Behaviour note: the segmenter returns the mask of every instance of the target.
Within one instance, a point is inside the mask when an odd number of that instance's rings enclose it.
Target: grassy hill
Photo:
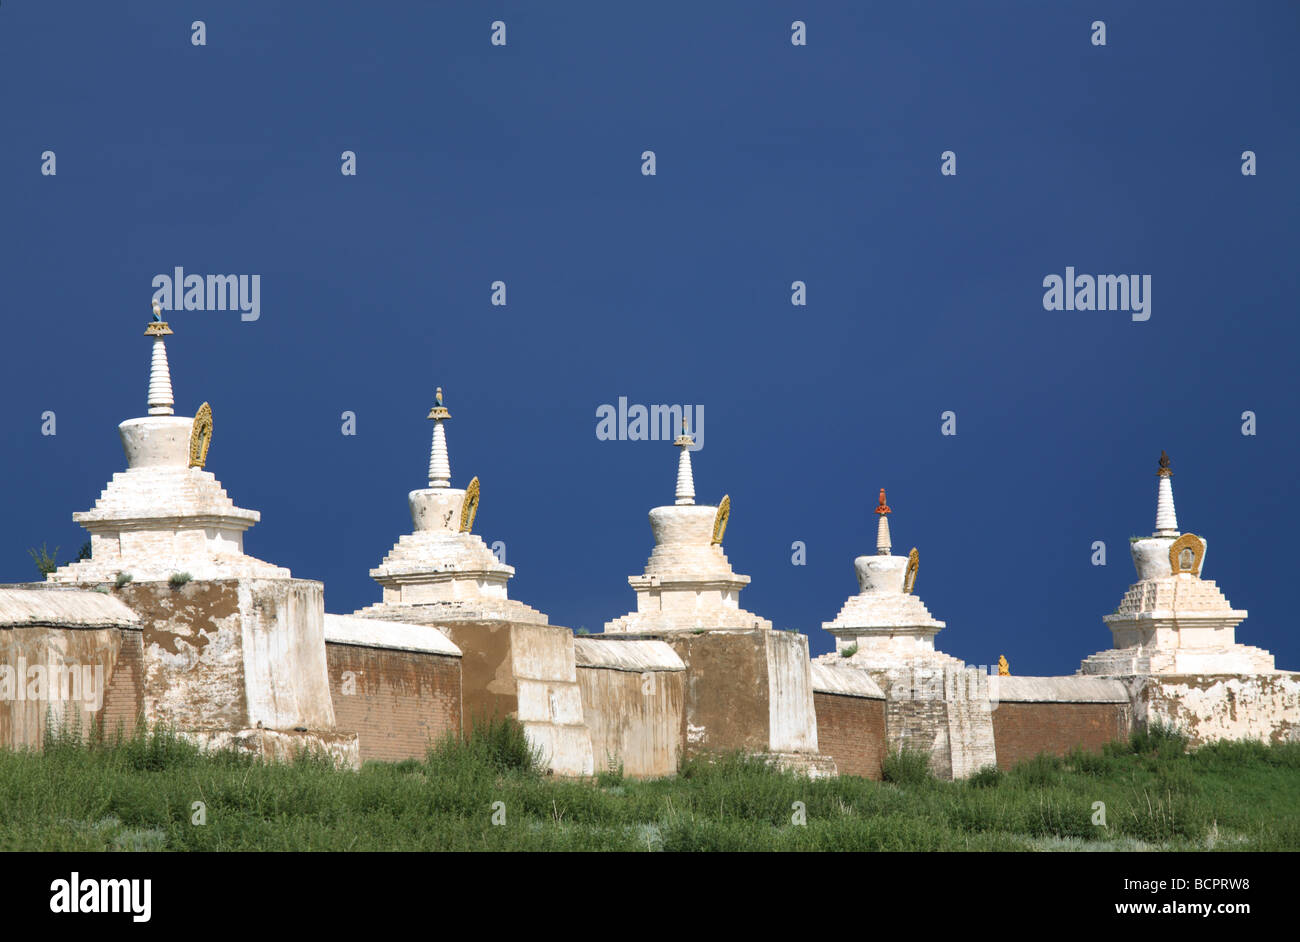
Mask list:
[[[679,778],[641,782],[608,773],[586,781],[559,781],[538,773],[517,725],[503,722],[477,734],[468,742],[443,742],[423,761],[367,765],[359,772],[337,770],[318,757],[304,756],[292,765],[265,765],[231,753],[206,754],[163,730],[90,745],[71,735],[50,738],[43,752],[0,752],[0,850],[1019,850],[1300,850],[1300,744],[1224,743],[1187,753],[1182,739],[1163,733],[1111,745],[1104,755],[1041,756],[1004,774],[988,769],[966,782],[935,782],[914,755],[890,758],[883,783],[849,777],[812,781],[736,756],[685,764]],[[1105,803],[1105,827],[1093,823],[1096,801]]]

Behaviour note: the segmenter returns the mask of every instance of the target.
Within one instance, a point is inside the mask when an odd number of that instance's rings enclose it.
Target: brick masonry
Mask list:
[[[124,736],[132,735],[141,706],[142,647],[140,630],[120,628],[78,628],[39,626],[0,628],[0,665],[7,667],[7,680],[0,683],[0,748],[41,747],[49,719],[70,731],[79,728],[84,735],[106,718],[111,733],[120,718]],[[76,666],[80,683],[92,683],[92,687],[65,688],[47,666],[53,664]],[[43,680],[36,682],[33,675],[19,675],[19,670],[30,671],[36,665],[43,665]],[[28,693],[37,693],[37,699],[28,699]]]
[[[814,691],[814,699],[818,728],[819,753],[832,757],[840,775],[854,775],[876,780],[881,780],[883,759],[885,754],[885,704],[883,700]]]
[[[462,717],[460,658],[438,654],[327,643],[326,652],[330,686],[338,730],[359,733],[360,759],[389,761],[424,757],[430,745],[449,734],[460,734]]]
[[[97,720],[105,737],[115,737],[119,731],[124,738],[132,736],[143,719],[144,704],[143,696],[144,659],[143,655],[142,632],[135,630],[122,630],[121,635],[121,645],[107,681],[103,708]]]
[[[1004,702],[993,709],[992,716],[998,766],[1004,770],[1044,752],[1059,756],[1064,755],[1076,746],[1092,752],[1099,752],[1106,743],[1119,739],[1125,739],[1130,735],[1132,711],[1128,703]]]

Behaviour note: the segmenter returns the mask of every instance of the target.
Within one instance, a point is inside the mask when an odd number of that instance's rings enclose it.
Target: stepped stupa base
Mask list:
[[[699,612],[634,612],[612,620],[605,625],[604,634],[666,635],[677,633],[691,634],[700,632],[773,630],[772,622],[753,613],[738,609],[716,609]]]
[[[354,612],[353,616],[421,625],[483,621],[504,621],[527,624],[548,625],[549,619],[547,615],[521,602],[507,598],[495,599],[481,598],[441,600],[422,603],[403,603],[397,604],[377,603]]]
[[[1226,675],[1249,674],[1265,674],[1275,672],[1275,657],[1266,650],[1248,645],[1234,644],[1212,648],[1160,648],[1130,647],[1109,649],[1092,655],[1082,661],[1078,674],[1108,676],[1137,676],[1183,674]]]

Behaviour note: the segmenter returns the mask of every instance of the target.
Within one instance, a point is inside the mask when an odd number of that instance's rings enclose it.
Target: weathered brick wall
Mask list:
[[[854,775],[880,781],[885,750],[885,700],[814,691],[814,703],[816,712],[819,753],[832,757],[840,775]]]
[[[260,726],[286,731],[302,726],[317,732],[334,728],[323,650],[323,588],[320,582],[297,579],[230,579],[222,580],[194,580],[177,587],[165,582],[131,582],[112,593],[140,616],[145,655],[144,694],[145,713],[150,723],[162,722],[184,731],[233,732]]]
[[[109,678],[102,711],[97,721],[106,737],[115,737],[120,730],[122,736],[128,738],[134,734],[143,715],[144,666],[142,632],[135,630],[121,630],[122,642]]]
[[[1143,679],[1137,699],[1138,722],[1143,724],[1158,721],[1173,725],[1187,733],[1193,747],[1219,740],[1252,738],[1274,743],[1300,741],[1300,672],[1279,672],[1272,674],[1236,675],[1163,675]]]
[[[699,635],[679,633],[664,637],[687,667],[682,733],[685,755],[689,757],[700,753],[738,751],[760,754],[769,750],[771,727],[765,635],[760,631],[742,632],[706,632]]]
[[[577,673],[583,701],[585,719],[590,730],[596,771],[605,770],[621,764],[625,775],[634,778],[671,777],[678,771],[682,743],[680,733],[684,696],[685,671],[658,671],[647,673],[579,666]]]
[[[948,702],[941,698],[891,698],[886,703],[887,749],[892,752],[903,750],[925,752],[931,756],[931,769],[937,778],[952,779],[952,754],[949,739]]]
[[[0,629],[0,735],[0,748],[42,747],[48,719],[67,730],[80,729],[85,736],[109,709],[112,716],[129,715],[131,720],[122,724],[126,736],[134,730],[134,718],[140,707],[139,684],[141,657],[140,630],[117,628],[75,628],[56,626],[32,626]],[[71,675],[61,677],[63,669],[76,673],[76,688]]]
[[[438,654],[326,643],[326,654],[331,692],[338,730],[358,733],[361,759],[390,761],[424,757],[430,745],[449,734],[460,734],[462,717],[460,658]]]
[[[1131,706],[1127,703],[1003,702],[992,713],[998,765],[1003,770],[1043,752],[1060,756],[1079,746],[1088,751],[1099,752],[1107,742],[1128,738],[1131,726]]]

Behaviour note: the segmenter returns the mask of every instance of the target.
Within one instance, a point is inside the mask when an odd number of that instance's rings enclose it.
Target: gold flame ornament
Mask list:
[[[467,533],[471,532],[479,504],[480,496],[480,485],[479,480],[476,475],[467,487],[462,504],[460,524],[460,532]]]
[[[204,402],[197,411],[191,429],[189,453],[190,457],[189,466],[202,469],[205,465],[213,429],[212,411],[208,402]]]
[[[713,545],[721,545],[729,519],[730,511],[730,501],[729,496],[725,495],[720,502],[715,516],[711,541]]]

